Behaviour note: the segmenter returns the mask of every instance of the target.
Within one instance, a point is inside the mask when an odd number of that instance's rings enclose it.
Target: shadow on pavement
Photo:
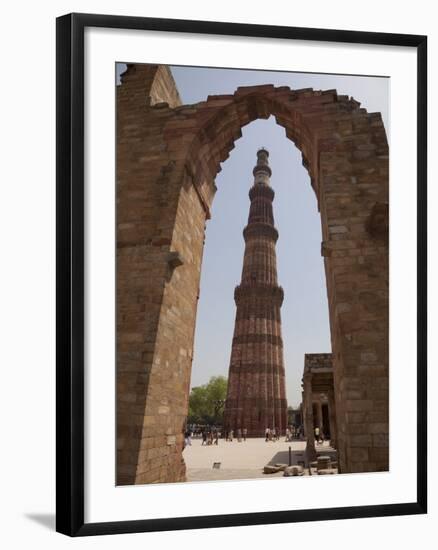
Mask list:
[[[291,450],[291,465],[299,465],[309,467],[305,450]],[[316,445],[315,448],[317,455],[329,456],[332,462],[337,462],[337,451],[331,447]],[[277,452],[271,459],[268,464],[270,465],[281,464],[289,464],[289,450]]]
[[[272,458],[268,464],[270,465],[279,464],[289,464],[289,451],[287,450],[285,451],[280,451],[275,454]],[[305,451],[303,450],[299,451],[295,450],[291,450],[291,465],[304,465],[305,461]]]

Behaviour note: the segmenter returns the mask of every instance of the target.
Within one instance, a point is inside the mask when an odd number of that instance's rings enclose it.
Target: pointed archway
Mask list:
[[[359,103],[334,91],[294,90],[270,85],[240,88],[232,95],[209,96],[206,101],[193,105],[181,105],[169,71],[163,66],[130,65],[118,90],[118,166],[117,296],[118,396],[117,404],[118,484],[125,484],[184,480],[185,468],[182,458],[183,426],[186,418],[205,224],[215,192],[215,178],[246,123],[273,115],[301,152],[319,205],[323,239],[321,249],[326,273],[334,369],[340,471],[349,472],[388,470],[388,145],[381,115],[361,109]]]

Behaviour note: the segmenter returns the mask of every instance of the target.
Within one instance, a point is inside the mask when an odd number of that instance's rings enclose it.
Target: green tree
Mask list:
[[[227,379],[223,376],[215,376],[210,378],[209,382],[204,385],[192,388],[189,399],[189,412],[188,419],[189,423],[195,423],[216,424],[221,423],[223,411],[225,403],[227,388]]]

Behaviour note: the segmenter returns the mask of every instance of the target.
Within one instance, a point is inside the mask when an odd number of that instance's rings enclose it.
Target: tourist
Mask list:
[[[287,442],[291,441],[291,433],[289,429],[290,428],[286,428],[286,436],[285,441]]]
[[[214,444],[217,445],[218,445],[219,437],[219,433],[217,429],[215,432]]]
[[[265,435],[265,442],[268,442],[270,438],[270,428],[268,428],[270,427],[266,428]]]
[[[207,433],[205,429],[202,432],[202,441],[201,445],[206,445],[207,443]]]
[[[234,431],[232,430],[230,430],[229,435],[229,439],[232,443],[233,439]]]
[[[246,441],[247,433],[247,428],[243,428],[243,440]]]
[[[242,432],[240,428],[238,428],[237,431],[237,436],[238,442],[241,442],[242,440]]]
[[[315,439],[318,445],[320,442],[320,429],[317,425],[314,429]]]
[[[191,440],[192,433],[189,428],[185,432],[185,446],[190,446],[192,445]]]

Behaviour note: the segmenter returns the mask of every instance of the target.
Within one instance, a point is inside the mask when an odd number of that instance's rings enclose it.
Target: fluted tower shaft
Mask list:
[[[278,237],[278,233],[274,225],[273,206],[274,192],[270,185],[271,170],[268,161],[269,154],[267,150],[262,149],[257,152],[257,163],[253,170],[254,183],[249,192],[249,197],[251,202],[247,226],[244,229],[245,248],[241,282],[235,289],[234,298],[237,307],[229,370],[227,397],[224,412],[224,428],[230,430],[246,429],[248,436],[262,437],[268,427],[284,434],[287,423],[287,407],[280,310],[283,300],[283,291],[277,282],[276,252],[275,248]]]

